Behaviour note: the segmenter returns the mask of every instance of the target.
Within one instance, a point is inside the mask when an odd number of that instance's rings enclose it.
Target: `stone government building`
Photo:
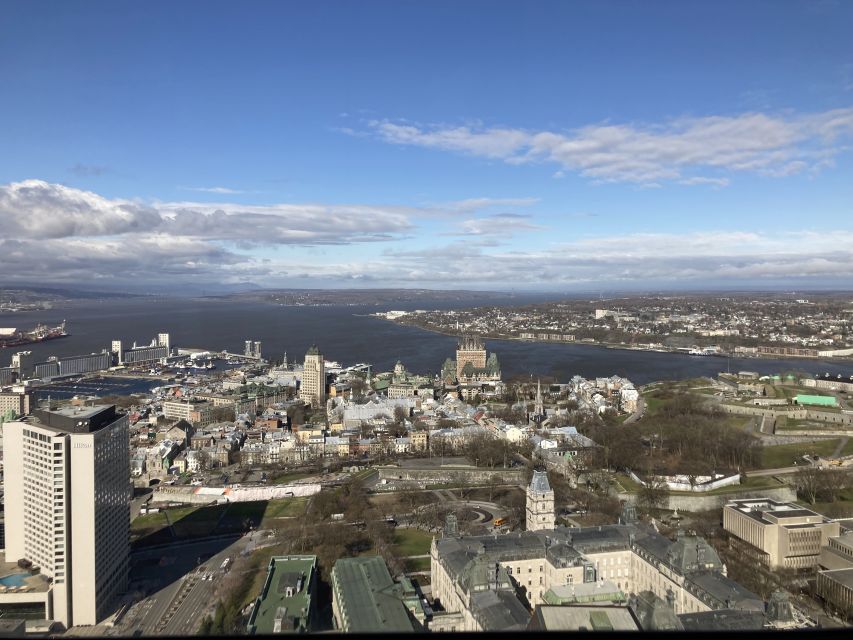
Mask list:
[[[450,521],[442,538],[433,539],[430,553],[433,596],[445,611],[435,612],[430,628],[434,631],[467,631],[522,630],[529,626],[532,609],[566,599],[567,588],[575,598],[599,585],[610,591],[615,587],[614,602],[628,602],[639,620],[646,620],[646,628],[691,629],[705,619],[704,612],[715,612],[713,619],[743,620],[760,627],[796,626],[791,608],[777,607],[783,614],[768,616],[763,599],[727,577],[726,568],[713,548],[703,538],[681,531],[674,542],[637,520],[633,507],[626,504],[619,524],[580,528],[554,527],[553,494],[545,472],[536,471],[527,492],[527,530],[511,534],[462,537]]]

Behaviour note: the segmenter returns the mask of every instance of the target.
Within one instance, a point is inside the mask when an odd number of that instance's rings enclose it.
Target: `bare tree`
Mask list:
[[[654,508],[662,508],[667,502],[669,495],[669,489],[664,480],[660,476],[653,475],[648,477],[644,486],[640,488],[637,499],[639,504],[648,511]]]
[[[814,504],[822,488],[823,482],[823,470],[812,465],[802,467],[797,471],[795,481],[798,493],[810,504]]]

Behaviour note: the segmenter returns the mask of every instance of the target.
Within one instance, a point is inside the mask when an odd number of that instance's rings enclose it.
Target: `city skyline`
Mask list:
[[[555,291],[612,290],[849,288],[853,269],[850,217],[853,122],[853,50],[848,37],[853,8],[837,2],[686,5],[671,3],[541,3],[531,8],[505,3],[383,3],[307,6],[254,3],[252,14],[226,4],[52,6],[50,24],[40,19],[38,4],[9,3],[0,49],[0,69],[8,94],[0,109],[7,131],[0,156],[0,263],[7,285],[75,286],[98,290],[153,291],[245,286],[311,288],[409,288]]]

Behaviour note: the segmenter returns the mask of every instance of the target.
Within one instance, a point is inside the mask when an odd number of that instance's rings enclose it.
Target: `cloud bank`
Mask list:
[[[798,230],[755,232],[724,231],[601,235],[562,241],[569,235],[546,238],[536,250],[519,250],[512,234],[543,230],[532,215],[504,211],[506,207],[532,205],[536,200],[476,198],[424,206],[350,204],[292,204],[248,205],[232,203],[154,202],[109,198],[95,193],[37,180],[0,185],[0,272],[4,284],[14,283],[127,285],[129,291],[169,283],[231,283],[254,281],[267,286],[331,286],[514,289],[590,289],[601,285],[634,288],[668,285],[679,288],[702,286],[798,282],[849,287],[853,279],[853,231],[837,230],[830,234]],[[301,247],[364,245],[356,260],[337,252],[311,255]],[[432,229],[440,217],[448,233],[454,239],[446,245]],[[420,242],[407,249],[403,242],[421,238],[428,227],[432,245]]]

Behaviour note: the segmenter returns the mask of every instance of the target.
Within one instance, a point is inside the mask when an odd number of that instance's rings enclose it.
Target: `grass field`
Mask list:
[[[403,557],[428,554],[430,550],[433,534],[418,529],[406,528],[397,528],[394,533],[394,540],[395,546],[394,550],[398,556]]]
[[[415,558],[404,560],[405,572],[426,571],[430,571],[431,567],[431,562],[430,558]]]
[[[208,506],[189,506],[140,516],[131,523],[132,538],[141,546],[183,539],[242,532],[251,527],[256,529],[265,526],[275,526],[274,518],[297,517],[303,514],[309,498],[295,497],[266,501],[239,502]],[[172,526],[170,531],[169,522]]]
[[[797,502],[812,510],[832,518],[838,518],[853,517],[853,487],[847,487],[840,492],[838,501],[832,502],[816,502],[813,506],[802,500]]]
[[[763,447],[761,457],[761,468],[768,469],[790,467],[796,461],[801,462],[800,458],[804,454],[810,454],[826,456],[832,454],[839,442],[837,438],[818,441]]]
[[[270,478],[267,484],[285,484],[289,483],[316,475],[315,473],[295,472],[286,472]]]
[[[295,497],[269,501],[263,516],[264,521],[272,518],[289,517],[296,517],[304,514],[309,499],[305,497]]]

